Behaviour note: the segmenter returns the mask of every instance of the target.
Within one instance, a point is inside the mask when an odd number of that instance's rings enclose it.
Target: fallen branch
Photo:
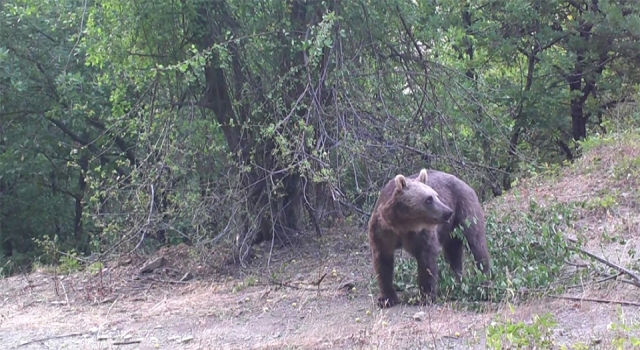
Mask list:
[[[566,296],[550,295],[550,297],[561,299],[571,300],[576,301],[588,301],[602,303],[612,304],[616,304],[630,306],[640,306],[640,303],[628,301],[609,300],[605,299],[592,298],[588,298],[574,297]]]
[[[146,278],[142,278],[138,280],[143,281],[151,281],[160,283],[175,284],[189,284],[193,282],[189,281],[171,280],[169,280],[158,279],[154,278],[148,277]]]
[[[592,285],[593,285],[607,281],[612,279],[616,279],[624,274],[623,272],[618,272],[618,273],[614,275],[610,275],[601,279],[600,279],[587,284]],[[565,288],[571,289],[572,288],[577,288],[584,287],[585,284],[575,284],[577,285],[572,285]],[[624,281],[626,280],[622,280],[620,281]]]
[[[632,281],[628,281],[636,287],[640,287],[640,277],[630,270],[618,265],[608,261],[607,260],[587,251],[580,248],[574,247],[570,247],[568,248],[584,254],[614,269],[627,275],[633,279]]]
[[[122,345],[137,344],[142,342],[142,340],[140,339],[133,339],[135,340],[130,340],[115,342],[112,343],[112,345]]]
[[[313,287],[312,288],[302,287],[298,285],[293,285],[286,282],[282,282],[274,280],[270,280],[269,282],[276,285],[283,287],[285,287],[299,290],[316,291],[324,291],[329,290],[329,288],[325,288]]]
[[[80,336],[84,335],[84,333],[80,333],[76,332],[77,333],[69,333],[60,335],[56,335],[42,338],[36,339],[21,343],[17,346],[19,347],[35,343],[43,342],[48,340],[65,338],[68,337]]]
[[[625,279],[619,279],[618,281],[629,284],[636,286],[638,286],[636,281]]]
[[[566,264],[571,266],[578,267],[586,267],[589,265],[587,264],[583,264],[571,262],[569,261],[565,261]]]
[[[312,285],[319,286],[320,284],[327,275],[327,272],[326,272],[318,279],[320,280],[311,283]]]

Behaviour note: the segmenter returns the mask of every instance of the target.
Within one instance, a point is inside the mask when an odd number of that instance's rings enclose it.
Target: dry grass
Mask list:
[[[620,310],[637,321],[637,308],[548,298],[519,304],[512,309],[507,304],[482,313],[462,310],[453,303],[424,307],[404,305],[380,311],[373,304],[375,288],[366,234],[363,229],[344,229],[325,233],[322,238],[297,243],[296,249],[270,249],[268,245],[258,248],[254,263],[248,268],[226,273],[210,268],[222,263],[219,254],[198,260],[199,253],[184,245],[160,250],[155,256],[165,256],[167,265],[148,276],[138,276],[137,269],[147,260],[137,256],[124,257],[107,265],[101,274],[80,273],[57,277],[46,271],[0,280],[0,340],[6,348],[18,347],[22,342],[60,335],[66,337],[39,341],[22,346],[18,349],[63,348],[103,349],[127,347],[114,345],[114,341],[140,339],[139,349],[165,348],[178,349],[332,349],[336,348],[381,349],[433,348],[438,349],[484,349],[485,331],[492,321],[504,317],[518,321],[530,321],[533,315],[550,312],[559,323],[553,337],[561,344],[572,344],[579,341],[606,349],[614,334],[607,328],[610,322],[618,322]],[[486,206],[499,212],[526,210],[531,199],[542,205],[558,202],[578,204],[578,221],[569,234],[584,239],[586,249],[621,265],[633,263],[627,251],[633,247],[640,252],[639,166],[633,167],[634,161],[640,159],[640,139],[636,136],[625,136],[594,147],[571,167],[562,170],[561,174],[528,179],[515,190]],[[615,281],[598,283],[586,279],[582,285],[568,289],[567,296],[636,300],[638,288]],[[196,279],[185,283],[172,283],[189,270]],[[424,312],[420,320],[413,319],[418,312]],[[313,284],[324,276],[319,286]]]

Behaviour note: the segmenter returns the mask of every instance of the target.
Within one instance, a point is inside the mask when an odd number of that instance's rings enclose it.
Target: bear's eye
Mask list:
[[[433,196],[430,196],[426,198],[426,202],[427,204],[431,204],[433,201]]]

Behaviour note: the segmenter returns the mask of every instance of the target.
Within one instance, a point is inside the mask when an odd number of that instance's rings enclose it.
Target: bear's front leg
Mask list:
[[[386,308],[394,306],[400,302],[393,285],[394,257],[393,253],[389,254],[385,254],[381,252],[376,252],[373,257],[375,270],[377,275],[378,284],[380,289],[380,295],[378,298],[378,306],[381,308]]]
[[[437,254],[424,250],[417,259],[418,271],[418,279],[420,298],[428,302],[435,302],[437,291],[437,279],[438,273],[437,258]]]
[[[418,279],[420,298],[425,299],[431,302],[435,302],[437,291],[437,284],[438,272],[437,259],[439,252],[439,245],[436,234],[437,233],[426,230],[411,236],[411,241],[406,243],[412,248],[411,253],[417,261],[418,269]]]

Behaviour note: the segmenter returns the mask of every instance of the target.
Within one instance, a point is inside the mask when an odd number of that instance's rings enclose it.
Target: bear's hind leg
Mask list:
[[[463,241],[457,238],[450,238],[443,246],[444,256],[450,267],[454,273],[455,277],[457,283],[461,283],[464,254],[464,248]]]
[[[484,226],[484,220],[477,220],[477,222],[473,223],[468,227],[464,229],[464,234],[469,246],[469,248],[474,258],[477,267],[483,274],[488,275],[490,271],[490,255],[487,244]]]

